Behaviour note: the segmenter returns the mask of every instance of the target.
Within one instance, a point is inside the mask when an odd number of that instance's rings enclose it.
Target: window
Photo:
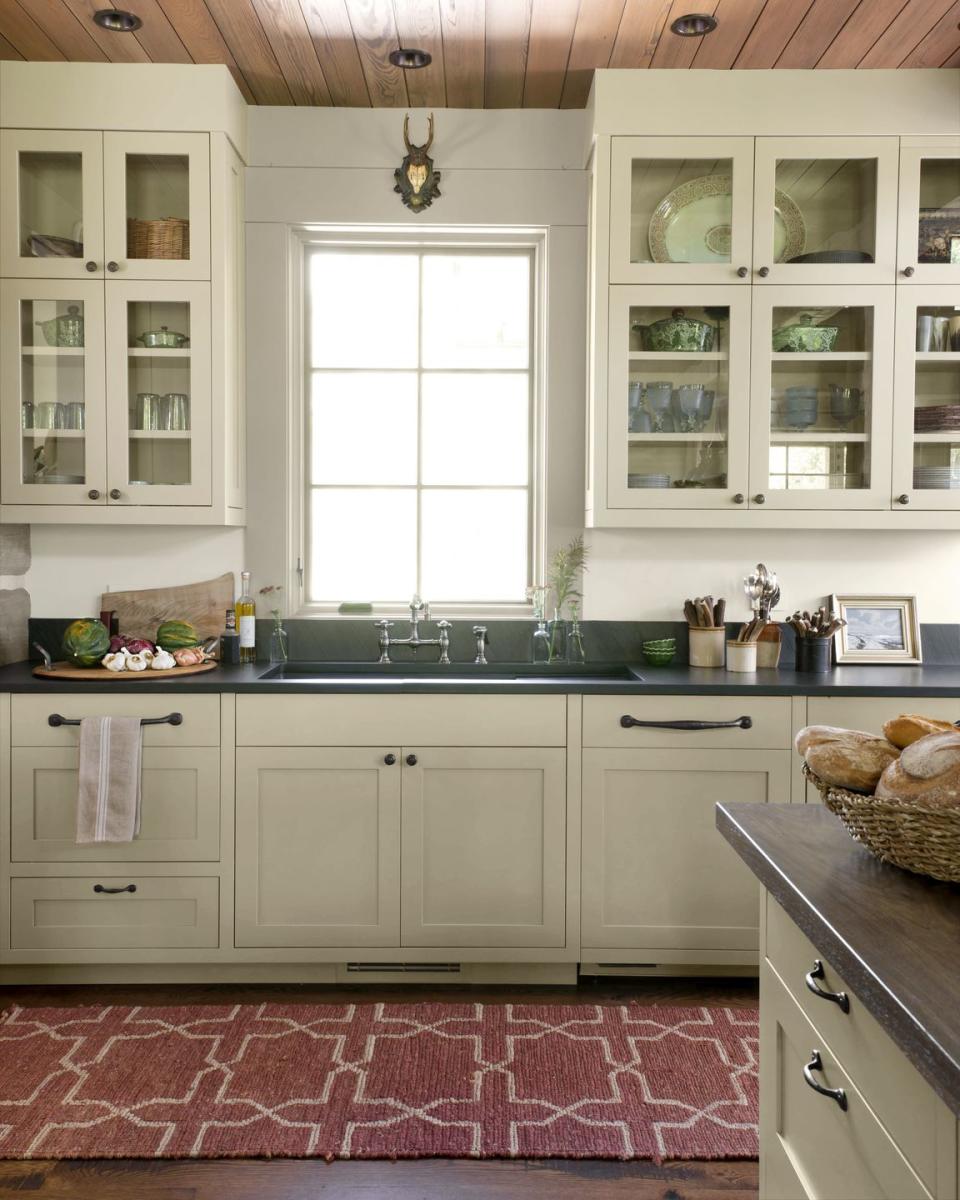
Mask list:
[[[406,604],[415,591],[435,604],[488,605],[522,604],[532,577],[535,478],[534,329],[536,246],[525,244],[314,243],[307,246],[304,273],[306,320],[304,597],[308,607],[336,609],[341,603]]]

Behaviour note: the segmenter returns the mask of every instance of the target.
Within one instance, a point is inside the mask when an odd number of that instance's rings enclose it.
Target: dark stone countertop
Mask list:
[[[960,982],[960,885],[941,883],[883,863],[851,839],[835,816],[820,805],[761,805],[734,803],[717,805],[717,827],[788,914],[835,969],[908,1058],[960,1118],[960,1009],[956,1003]]]
[[[34,663],[24,662],[0,668],[0,692],[112,692],[117,689],[141,691],[147,688],[181,694],[240,693],[428,693],[475,692],[495,694],[628,694],[768,696],[817,695],[935,697],[960,697],[960,666],[842,666],[824,674],[806,674],[787,669],[758,671],[749,675],[678,665],[666,668],[630,667],[634,677],[590,679],[561,667],[544,669],[543,676],[532,678],[522,675],[532,669],[529,664],[491,663],[485,668],[459,662],[443,668],[430,664],[395,664],[385,670],[376,664],[321,664],[326,672],[343,669],[340,678],[326,678],[319,681],[263,679],[271,665],[224,666],[207,673],[175,679],[80,681],[35,678],[32,673]],[[520,674],[520,678],[504,678],[514,667]],[[601,671],[619,664],[595,664]],[[427,671],[431,678],[416,678]],[[435,678],[443,672],[449,680]]]

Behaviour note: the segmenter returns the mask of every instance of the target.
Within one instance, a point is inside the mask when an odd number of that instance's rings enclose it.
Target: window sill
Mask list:
[[[514,620],[533,620],[532,608],[527,604],[473,605],[438,604],[431,606],[430,621],[445,619],[453,621]],[[391,619],[410,620],[410,605],[375,605],[370,613],[340,613],[336,605],[304,605],[288,616],[293,619],[346,621]]]

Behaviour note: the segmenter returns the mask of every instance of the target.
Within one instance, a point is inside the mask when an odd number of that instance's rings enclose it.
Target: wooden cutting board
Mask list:
[[[40,665],[34,668],[33,675],[39,678],[82,680],[86,682],[102,682],[107,679],[116,682],[142,681],[156,683],[198,673],[206,672],[215,669],[218,664],[214,662],[175,667],[163,671],[148,669],[141,672],[131,671],[113,672],[103,667],[82,668],[65,662],[56,662],[49,668]]]
[[[174,619],[188,621],[196,627],[201,638],[220,634],[224,629],[226,609],[234,606],[234,577],[232,573],[226,573],[215,579],[176,587],[107,592],[101,596],[100,609],[117,611],[121,633],[153,640],[158,627],[163,621]]]

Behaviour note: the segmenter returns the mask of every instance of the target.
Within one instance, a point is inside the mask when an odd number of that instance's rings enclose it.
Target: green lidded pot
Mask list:
[[[640,334],[642,349],[655,352],[673,351],[688,352],[708,352],[714,348],[715,326],[686,316],[683,309],[673,309],[671,317],[665,318],[648,325],[638,323],[632,324],[632,329]]]
[[[44,321],[37,321],[47,345],[59,347],[84,347],[84,320],[78,305],[70,305],[67,312]]]
[[[797,322],[773,331],[772,348],[774,352],[829,352],[833,350],[839,331],[839,327],[814,324],[812,314],[800,313]]]

